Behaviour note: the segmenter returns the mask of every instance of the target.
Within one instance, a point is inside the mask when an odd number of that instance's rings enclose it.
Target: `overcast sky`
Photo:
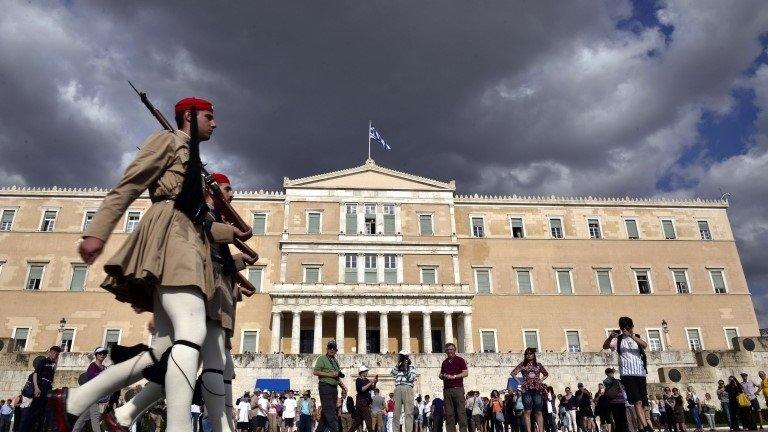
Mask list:
[[[140,2],[70,1],[50,3],[0,0],[0,185],[58,186],[112,186],[142,140],[157,127],[125,81],[131,79],[170,117],[174,101],[192,94],[213,100],[219,126],[203,157],[214,167],[230,174],[238,189],[280,189],[284,175],[293,178],[360,165],[367,155],[367,120],[372,119],[393,149],[385,153],[374,147],[374,158],[381,165],[441,180],[455,179],[460,193],[718,197],[731,192],[730,217],[762,326],[768,326],[768,141],[768,9],[763,1],[591,1],[469,1],[228,2],[225,8],[210,2]]]

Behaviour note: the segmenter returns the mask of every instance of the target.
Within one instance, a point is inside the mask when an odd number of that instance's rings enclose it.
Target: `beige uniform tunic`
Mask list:
[[[214,292],[213,276],[208,239],[200,227],[193,224],[186,215],[174,208],[175,201],[168,200],[152,204],[142,218],[138,226],[103,268],[108,276],[101,286],[114,294],[118,300],[146,310],[152,310],[153,291],[157,286],[176,287],[187,287],[201,290],[209,300]],[[180,131],[161,131],[151,135],[143,145],[115,188],[108,193],[84,235],[98,238],[106,242],[129,205],[148,189],[150,196],[175,195],[180,192],[189,158],[188,135]],[[221,224],[214,224],[210,232],[217,241],[232,241],[232,230]]]
[[[236,304],[239,299],[239,290],[237,288],[232,274],[224,274],[224,265],[213,259],[213,275],[215,291],[211,299],[206,304],[206,313],[208,319],[218,322],[225,331],[227,339],[231,338],[233,333],[234,327]],[[246,267],[242,254],[237,254],[232,256],[234,263],[234,271],[240,271]],[[221,241],[211,245],[213,257],[219,257],[219,253],[216,249],[221,244],[228,244],[232,241]],[[213,220],[213,215],[209,212],[209,220]],[[228,224],[227,228],[232,228]]]

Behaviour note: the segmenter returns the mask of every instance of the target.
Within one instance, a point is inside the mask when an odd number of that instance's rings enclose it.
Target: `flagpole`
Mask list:
[[[371,157],[371,135],[370,131],[371,131],[372,122],[373,121],[369,120],[368,137],[368,158],[370,161]]]

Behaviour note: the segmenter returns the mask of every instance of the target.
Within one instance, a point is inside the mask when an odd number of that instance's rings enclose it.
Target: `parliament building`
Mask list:
[[[726,201],[582,197],[457,195],[454,184],[388,169],[368,160],[363,166],[296,179],[284,178],[284,191],[238,191],[232,205],[253,227],[254,237],[247,242],[260,254],[257,264],[243,271],[259,291],[238,305],[233,354],[321,353],[329,339],[337,339],[341,353],[441,352],[443,344],[453,340],[461,353],[517,353],[531,345],[544,352],[597,352],[621,315],[629,315],[652,351],[728,350],[736,337],[759,335],[758,324],[728,217]],[[0,188],[0,338],[6,342],[3,351],[42,351],[55,344],[71,352],[91,352],[99,345],[149,343],[148,314],[137,314],[98,286],[104,278],[103,264],[137,225],[151,203],[145,195],[130,206],[96,264],[85,266],[75,249],[107,189]]]

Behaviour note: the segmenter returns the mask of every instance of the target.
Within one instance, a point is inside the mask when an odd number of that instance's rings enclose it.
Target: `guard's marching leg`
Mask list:
[[[225,348],[224,343],[224,331],[217,322],[208,319],[206,338],[202,349],[203,369],[201,377],[202,383],[202,396],[210,418],[212,427],[214,432],[231,432],[225,412],[225,406],[224,361]]]

